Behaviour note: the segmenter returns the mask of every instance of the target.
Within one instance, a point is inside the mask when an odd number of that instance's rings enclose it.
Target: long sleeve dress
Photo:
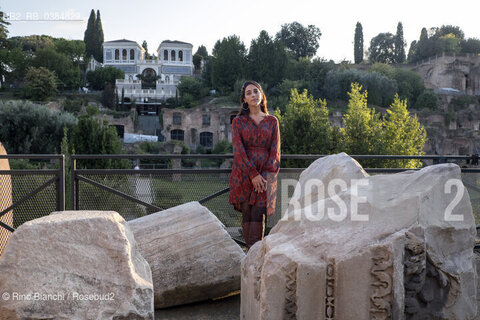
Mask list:
[[[271,215],[275,212],[275,207],[277,184],[277,177],[280,167],[280,138],[279,127],[277,118],[271,115],[266,115],[262,121],[258,125],[247,115],[242,115],[234,118],[232,125],[232,140],[234,159],[232,166],[232,172],[230,180],[230,187],[229,202],[234,205],[235,210],[241,211],[240,204],[244,202],[260,207],[267,207],[267,215]],[[267,192],[255,193],[251,180],[259,174],[261,174],[267,181]]]

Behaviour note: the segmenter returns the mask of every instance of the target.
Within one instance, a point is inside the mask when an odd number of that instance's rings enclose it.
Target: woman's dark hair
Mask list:
[[[249,80],[244,82],[242,86],[240,100],[241,107],[237,115],[249,115],[250,110],[248,105],[245,101],[244,103],[245,93],[246,86],[253,85],[259,89],[261,93],[261,101],[262,99],[260,106],[261,111],[265,113],[266,114],[268,114],[267,105],[267,99],[265,94],[260,84],[252,80]]]

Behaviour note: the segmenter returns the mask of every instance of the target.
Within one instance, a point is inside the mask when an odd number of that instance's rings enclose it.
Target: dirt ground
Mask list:
[[[223,320],[240,319],[240,293],[226,298],[195,303],[166,309],[156,310],[155,313],[155,320],[208,320],[210,319]]]

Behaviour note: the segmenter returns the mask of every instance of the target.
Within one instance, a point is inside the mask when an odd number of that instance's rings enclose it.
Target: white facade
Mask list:
[[[145,59],[145,50],[134,41],[126,40],[119,40],[104,42],[104,66],[113,66],[125,72],[125,79],[116,81],[116,88],[119,94],[123,90],[125,99],[131,101],[134,99],[137,103],[152,104],[158,104],[165,100],[176,96],[176,87],[181,76],[189,76],[193,75],[194,65],[193,67],[192,52],[193,46],[188,43],[177,41],[163,41],[157,49],[157,60]],[[147,82],[138,78],[137,75],[142,75],[142,78],[152,80]]]

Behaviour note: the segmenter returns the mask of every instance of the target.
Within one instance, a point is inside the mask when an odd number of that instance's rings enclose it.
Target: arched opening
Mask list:
[[[122,60],[127,60],[127,51],[128,50],[124,49],[122,51]]]
[[[130,52],[130,60],[135,60],[135,53],[134,49],[131,49]]]
[[[179,61],[183,61],[183,51],[179,51],[178,55],[178,59]]]
[[[120,59],[119,56],[120,58],[119,53],[119,49],[115,49],[115,60],[119,60]]]
[[[171,50],[171,61],[176,61],[176,54],[174,50]]]
[[[164,60],[167,61],[168,61],[168,50],[164,50]]]
[[[157,74],[155,70],[151,68],[147,68],[145,69],[144,69],[141,75],[142,87],[142,89],[149,89],[156,88],[156,83],[155,83],[157,79]]]

